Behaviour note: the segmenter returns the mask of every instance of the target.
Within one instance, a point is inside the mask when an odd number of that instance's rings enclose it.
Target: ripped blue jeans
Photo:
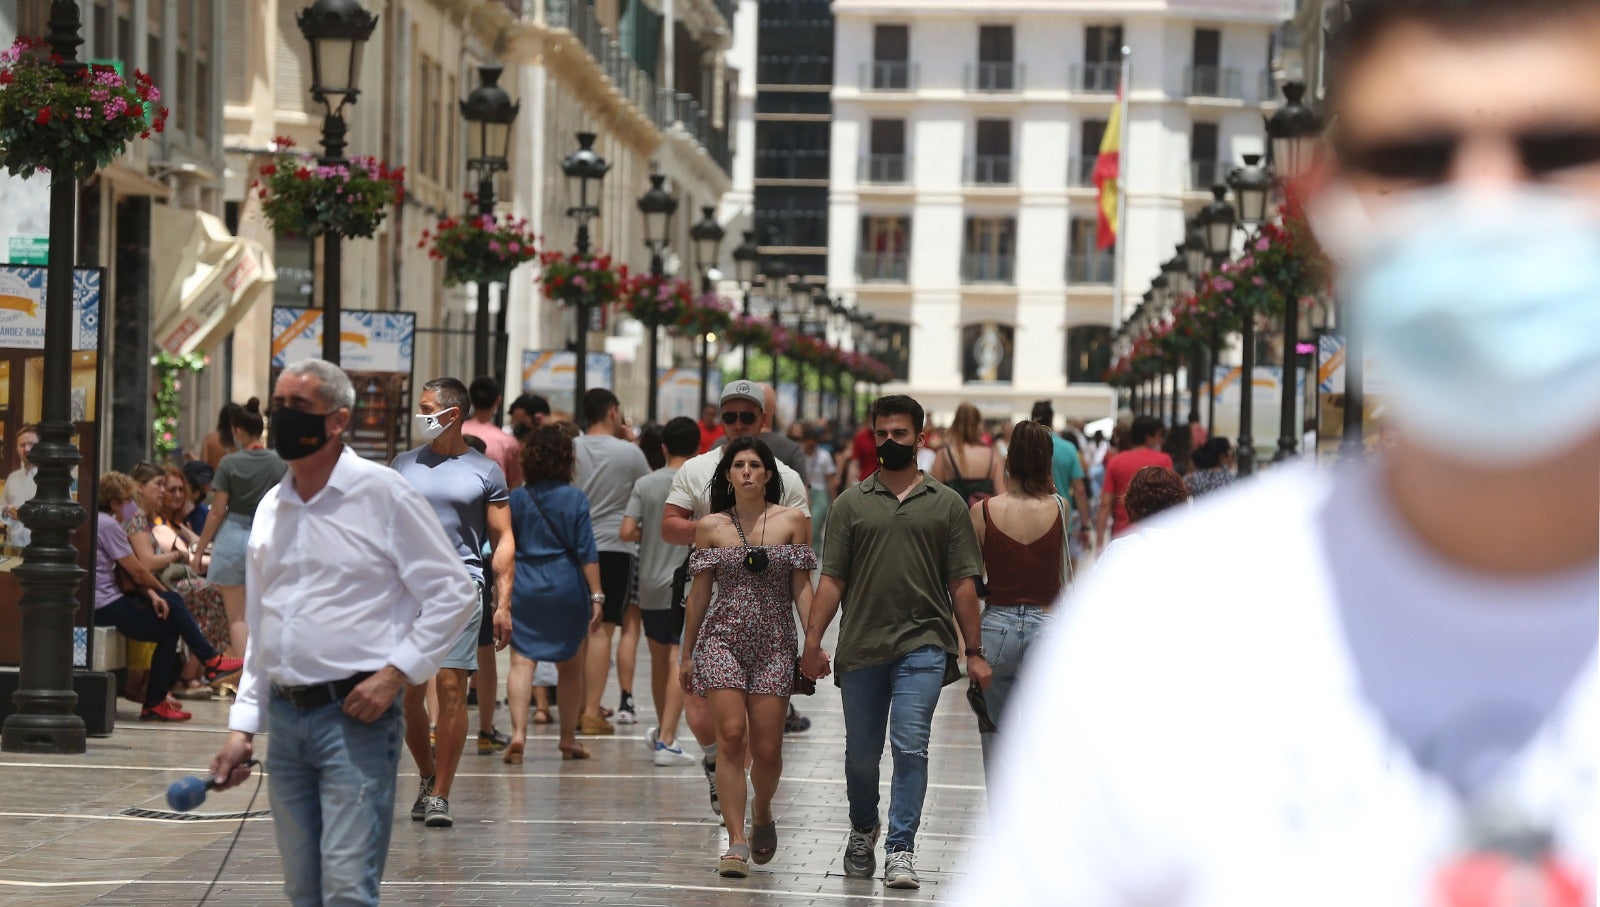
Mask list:
[[[947,654],[937,646],[924,646],[888,663],[853,670],[839,677],[846,728],[845,770],[850,822],[856,828],[870,828],[878,823],[880,766],[886,735],[892,752],[892,772],[885,852],[913,851],[928,783],[928,750],[932,719],[944,682]]]

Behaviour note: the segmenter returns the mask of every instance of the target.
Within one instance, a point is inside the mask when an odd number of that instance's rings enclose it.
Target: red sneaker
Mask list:
[[[179,709],[166,702],[163,702],[154,707],[145,708],[141,711],[140,720],[145,721],[180,722],[192,719],[191,713]]]
[[[221,681],[230,679],[242,672],[243,662],[241,658],[229,658],[219,655],[204,663],[205,673],[205,680],[207,684],[214,684]]]

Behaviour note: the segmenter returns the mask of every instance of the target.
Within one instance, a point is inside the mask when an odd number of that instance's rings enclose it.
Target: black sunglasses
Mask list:
[[[1342,139],[1335,142],[1336,154],[1347,169],[1383,179],[1416,182],[1439,183],[1446,180],[1465,140],[1462,134],[1439,132],[1404,138],[1363,143]],[[1516,149],[1525,170],[1534,178],[1544,178],[1565,170],[1600,164],[1600,127],[1558,126],[1532,128],[1506,137]]]
[[[746,425],[755,425],[761,416],[757,413],[746,411],[739,412],[723,412],[722,417],[723,423],[730,426],[739,423]]]

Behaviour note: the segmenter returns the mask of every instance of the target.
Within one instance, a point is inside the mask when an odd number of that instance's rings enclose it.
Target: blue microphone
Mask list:
[[[209,792],[217,787],[214,779],[189,776],[174,782],[169,786],[166,796],[170,809],[179,812],[191,812],[203,804]]]

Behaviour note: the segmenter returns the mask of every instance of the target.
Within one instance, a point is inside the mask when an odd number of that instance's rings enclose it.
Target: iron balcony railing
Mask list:
[[[1228,174],[1228,166],[1226,162],[1207,160],[1190,161],[1188,187],[1189,191],[1210,191],[1213,186],[1225,182]]]
[[[906,154],[869,154],[861,159],[860,182],[880,184],[902,184],[906,182]]]
[[[1070,87],[1074,92],[1115,94],[1120,90],[1121,64],[1114,63],[1092,63],[1073,65],[1070,72]]]
[[[976,254],[968,253],[962,257],[962,278],[964,283],[986,283],[1013,284],[1015,280],[1015,260],[1012,256],[989,253]]]
[[[1009,155],[977,155],[968,159],[967,174],[968,185],[1012,185],[1015,180],[1013,157]]]
[[[969,65],[966,69],[966,83],[969,90],[988,92],[1005,92],[1020,91],[1024,87],[1026,68],[1014,62],[998,61],[989,61],[976,64],[976,68]]]
[[[1095,188],[1095,183],[1093,178],[1099,156],[1091,156],[1075,155],[1068,158],[1067,185],[1072,188]]]
[[[909,255],[904,252],[860,252],[857,261],[857,273],[860,281],[866,283],[907,283],[909,274]]]
[[[915,67],[908,61],[882,61],[876,60],[862,64],[861,80],[863,89],[881,91],[908,91],[915,87]]]
[[[1066,283],[1080,285],[1110,284],[1114,281],[1115,271],[1115,255],[1105,252],[1071,254],[1067,258]]]
[[[1200,97],[1236,100],[1246,100],[1240,72],[1236,69],[1210,65],[1186,67],[1184,78],[1184,92],[1189,97]]]

